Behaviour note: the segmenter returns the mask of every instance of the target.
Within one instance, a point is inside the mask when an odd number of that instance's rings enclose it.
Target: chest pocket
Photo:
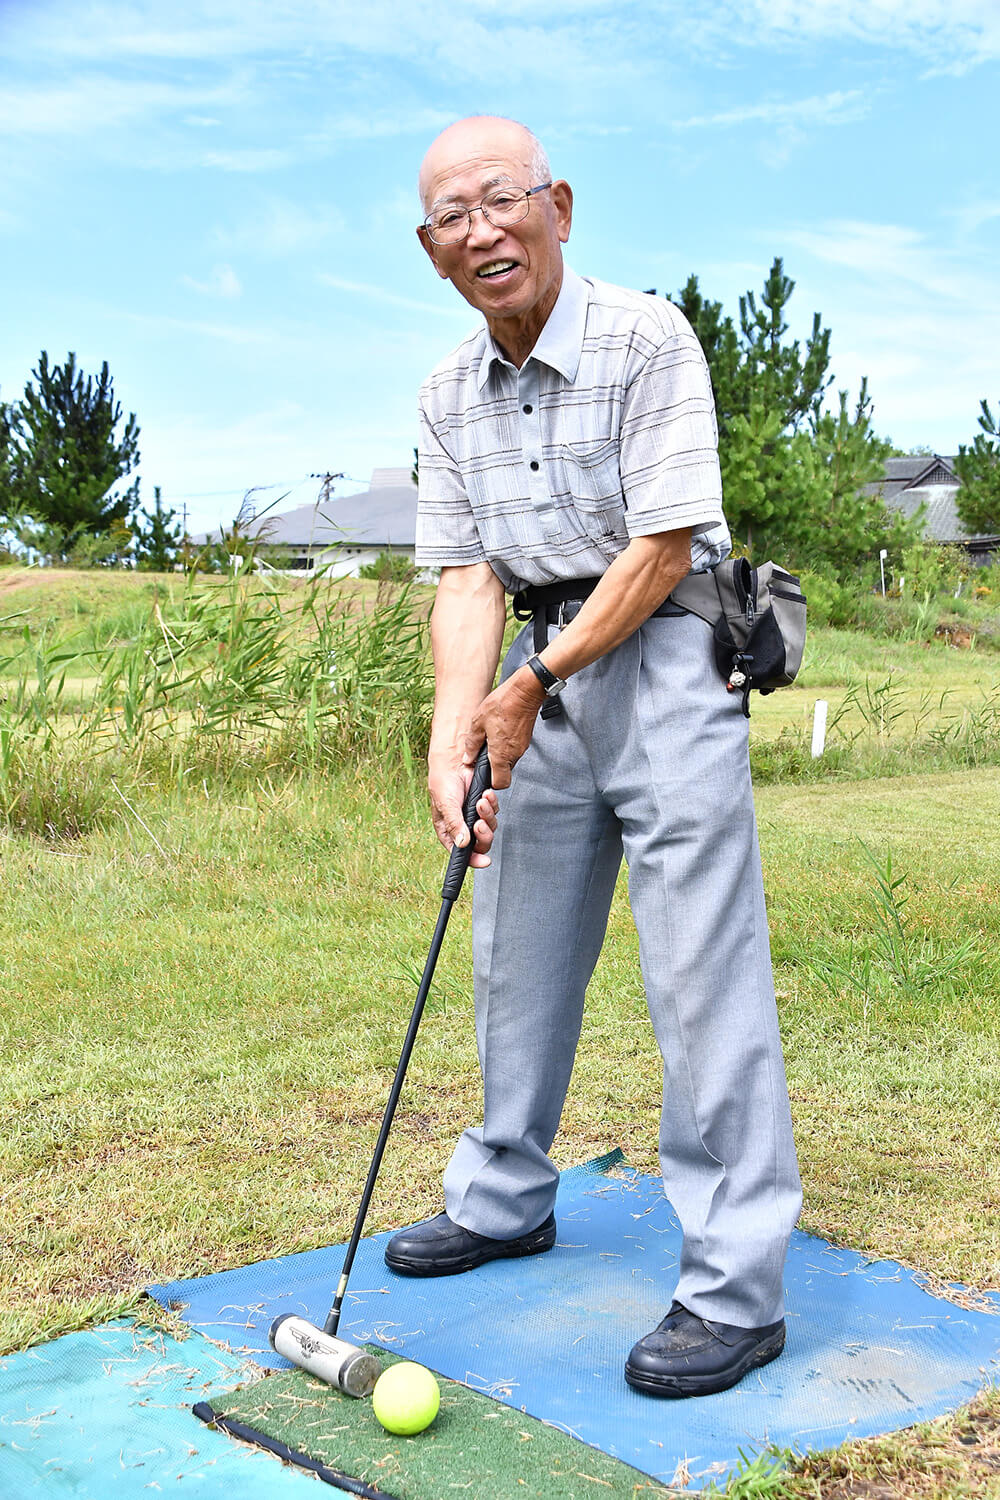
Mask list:
[[[560,450],[566,488],[587,534],[612,555],[619,552],[628,539],[625,523],[625,506],[619,466],[620,444],[616,438],[594,445],[563,445]]]

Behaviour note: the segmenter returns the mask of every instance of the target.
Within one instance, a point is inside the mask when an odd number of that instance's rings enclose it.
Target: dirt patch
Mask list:
[[[75,587],[79,579],[87,575],[76,569],[63,569],[18,569],[14,570],[0,569],[0,592],[7,593],[43,590],[65,592]]]
[[[789,1493],[814,1495],[822,1500],[953,1500],[991,1500],[1000,1494],[1000,1388],[984,1391],[972,1404],[951,1416],[886,1437],[844,1446],[834,1452],[797,1463]],[[809,1488],[798,1488],[801,1480],[813,1480]]]
[[[954,648],[966,650],[971,649],[974,643],[974,634],[967,626],[943,622],[935,627],[935,637],[941,639]]]

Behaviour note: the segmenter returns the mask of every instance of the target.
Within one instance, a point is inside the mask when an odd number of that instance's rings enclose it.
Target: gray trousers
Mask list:
[[[713,664],[709,626],[691,615],[650,619],[622,645],[573,677],[562,695],[564,715],[539,722],[507,790],[499,793],[500,817],[490,868],[475,873],[473,929],[476,1028],[484,1086],[484,1121],[462,1134],[445,1175],[445,1203],[452,1220],[480,1234],[509,1239],[536,1227],[553,1209],[558,1173],[547,1153],[556,1134],[580,1034],[585,992],[599,955],[623,850],[649,1011],[664,1063],[659,1151],[664,1187],[683,1228],[683,1247],[676,1289],[665,1272],[664,1299],[674,1297],[699,1316],[745,1327],[761,1326],[783,1316],[782,1275],[788,1240],[801,1203],[772,982],[767,925],[749,772],[747,721]],[[530,655],[530,627],[516,639],[503,666],[506,676]]]

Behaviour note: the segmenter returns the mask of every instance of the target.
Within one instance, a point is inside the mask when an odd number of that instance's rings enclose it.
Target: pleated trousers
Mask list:
[[[749,770],[747,720],[714,666],[710,627],[693,615],[649,619],[631,638],[568,681],[561,716],[537,722],[530,746],[514,770],[511,787],[499,793],[500,815],[490,868],[475,873],[473,924],[475,1017],[484,1092],[483,1121],[462,1134],[445,1174],[445,1205],[452,1220],[480,1234],[509,1239],[536,1227],[553,1209],[558,1173],[548,1154],[558,1127],[581,1031],[585,993],[600,952],[623,853],[648,1009],[663,1060],[660,1160],[665,1190],[684,1231],[679,1270],[664,1268],[664,1302],[675,1298],[699,1316],[748,1328],[774,1322],[783,1315],[782,1278],[787,1245],[801,1202],[771,972],[768,932]],[[507,676],[532,652],[529,626],[513,644],[502,669]]]

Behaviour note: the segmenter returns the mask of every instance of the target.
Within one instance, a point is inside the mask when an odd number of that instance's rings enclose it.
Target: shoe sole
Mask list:
[[[728,1389],[737,1384],[747,1373],[772,1361],[781,1354],[785,1344],[785,1333],[783,1331],[755,1349],[735,1367],[722,1375],[708,1376],[676,1375],[655,1376],[648,1372],[636,1370],[627,1361],[625,1367],[625,1379],[628,1385],[647,1394],[670,1398],[676,1398],[714,1394]]]
[[[387,1266],[399,1274],[416,1277],[432,1277],[459,1274],[497,1259],[520,1258],[546,1252],[554,1247],[555,1240],[554,1236],[533,1239],[529,1236],[511,1243],[511,1248],[492,1248],[483,1252],[468,1252],[460,1257],[432,1262],[415,1257],[411,1258],[387,1251],[384,1258]]]

